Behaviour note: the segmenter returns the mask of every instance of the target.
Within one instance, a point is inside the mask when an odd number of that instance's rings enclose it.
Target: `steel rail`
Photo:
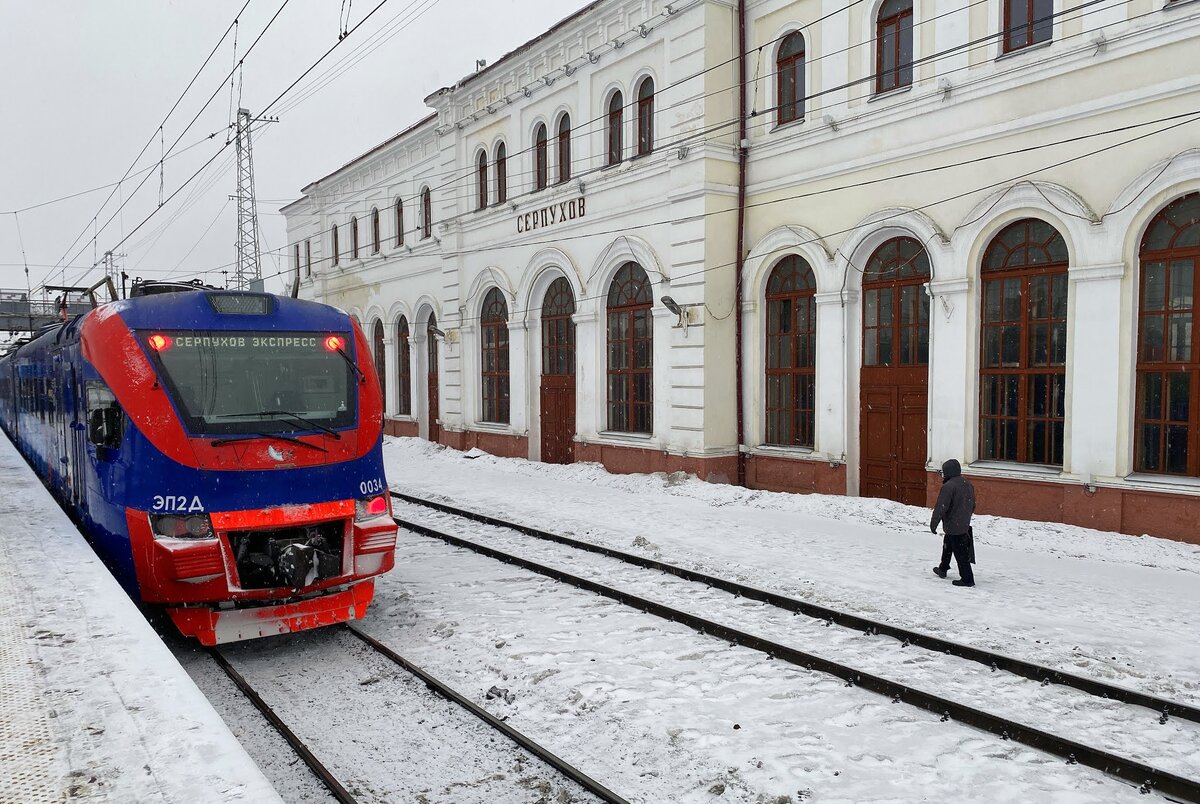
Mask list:
[[[318,778],[340,804],[358,804],[357,800],[316,757],[232,665],[216,647],[209,647],[209,652],[211,657],[245,696],[270,723]]]
[[[1179,800],[1200,804],[1200,782],[1193,780],[962,704],[954,702],[912,687],[728,626],[517,556],[395,517],[400,526],[414,533],[436,539],[571,585],[667,620],[685,625],[704,635],[711,635],[735,645],[754,649],[797,666],[835,676],[845,682],[891,698],[893,703],[905,703],[940,715],[942,721],[956,720],[1008,740],[1012,740],[1063,758],[1070,764],[1082,764],[1130,783],[1146,794],[1154,790]]]
[[[1200,708],[1075,674],[1062,671],[1012,656],[955,642],[939,637],[874,620],[721,578],[675,565],[500,519],[475,512],[393,491],[392,496],[401,500],[485,524],[513,530],[529,536],[601,555],[645,568],[659,571],[796,613],[872,635],[883,635],[929,650],[943,653],[1044,683],[1054,683],[1073,688],[1099,697],[1148,708],[1159,714],[1162,720],[1171,715],[1200,724]]]
[[[346,624],[345,628],[367,645],[421,680],[427,687],[438,695],[458,705],[503,734],[513,742],[608,804],[630,804],[626,799],[615,793],[577,768],[496,717],[405,658],[386,645],[357,628]]]

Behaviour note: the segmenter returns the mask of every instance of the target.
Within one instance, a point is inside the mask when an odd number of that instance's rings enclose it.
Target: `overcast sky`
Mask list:
[[[174,193],[224,145],[239,90],[225,79],[234,63],[233,34],[228,35],[158,136],[159,125],[247,0],[36,0],[0,0],[0,90],[4,107],[0,125],[0,289],[26,289],[25,263],[35,292],[40,284],[91,284],[103,275],[90,266],[115,246],[130,277],[203,279],[220,286],[237,255],[234,146],[224,149],[211,166],[133,232],[160,204]],[[586,4],[584,0],[387,0],[377,12],[271,111],[282,119],[254,135],[253,147],[262,249],[282,251],[287,241],[280,206],[298,197],[302,188],[429,114],[423,98],[471,72],[477,59],[495,60]],[[340,16],[351,29],[379,4],[378,0],[342,0],[250,0],[237,26],[237,56],[244,57],[240,103],[257,115],[338,40]],[[154,139],[125,183],[54,203],[56,199],[118,182],[150,139]],[[287,267],[281,255],[263,257],[264,277]],[[218,87],[217,96],[189,129],[188,124]],[[281,291],[282,279],[268,279],[268,290]],[[157,163],[178,137],[175,155]],[[246,51],[265,28],[266,32],[248,56]]]

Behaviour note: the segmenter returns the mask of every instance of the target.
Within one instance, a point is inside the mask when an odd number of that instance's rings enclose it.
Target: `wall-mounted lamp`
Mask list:
[[[665,307],[672,313],[682,317],[683,315],[683,309],[675,301],[671,296],[662,296],[660,300]]]
[[[433,325],[429,325],[427,330],[430,335],[444,339],[446,338],[446,333],[438,327]]]

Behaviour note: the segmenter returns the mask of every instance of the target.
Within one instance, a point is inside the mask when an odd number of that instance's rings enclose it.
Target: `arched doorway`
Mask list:
[[[541,458],[542,462],[564,464],[574,462],[574,453],[576,386],[575,355],[575,325],[572,318],[576,308],[569,282],[560,276],[548,288],[544,297],[541,314],[541,334],[542,366],[540,396]]]
[[[373,341],[374,363],[380,387],[382,404],[385,415],[388,409],[385,334],[383,322],[377,319],[373,327]]]
[[[926,503],[929,310],[929,299],[922,286],[930,279],[929,259],[921,243],[909,237],[896,237],[882,244],[871,256],[864,271],[862,331],[863,352],[860,379],[860,495],[922,506]]]
[[[431,313],[428,322],[426,337],[427,341],[427,429],[429,441],[436,443],[440,441],[441,428],[438,422],[439,410],[438,340],[434,333],[437,326],[436,316]]]

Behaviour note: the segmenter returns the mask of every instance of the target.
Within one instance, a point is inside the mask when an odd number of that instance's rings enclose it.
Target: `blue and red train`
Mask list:
[[[162,605],[181,632],[210,644],[294,631],[362,618],[373,596],[374,577],[393,567],[396,535],[382,460],[382,395],[365,337],[352,317],[330,306],[266,294],[223,291],[184,283],[144,283],[126,300],[112,302],[44,331],[0,360],[0,423],[75,520],[125,589],[137,600]]]

